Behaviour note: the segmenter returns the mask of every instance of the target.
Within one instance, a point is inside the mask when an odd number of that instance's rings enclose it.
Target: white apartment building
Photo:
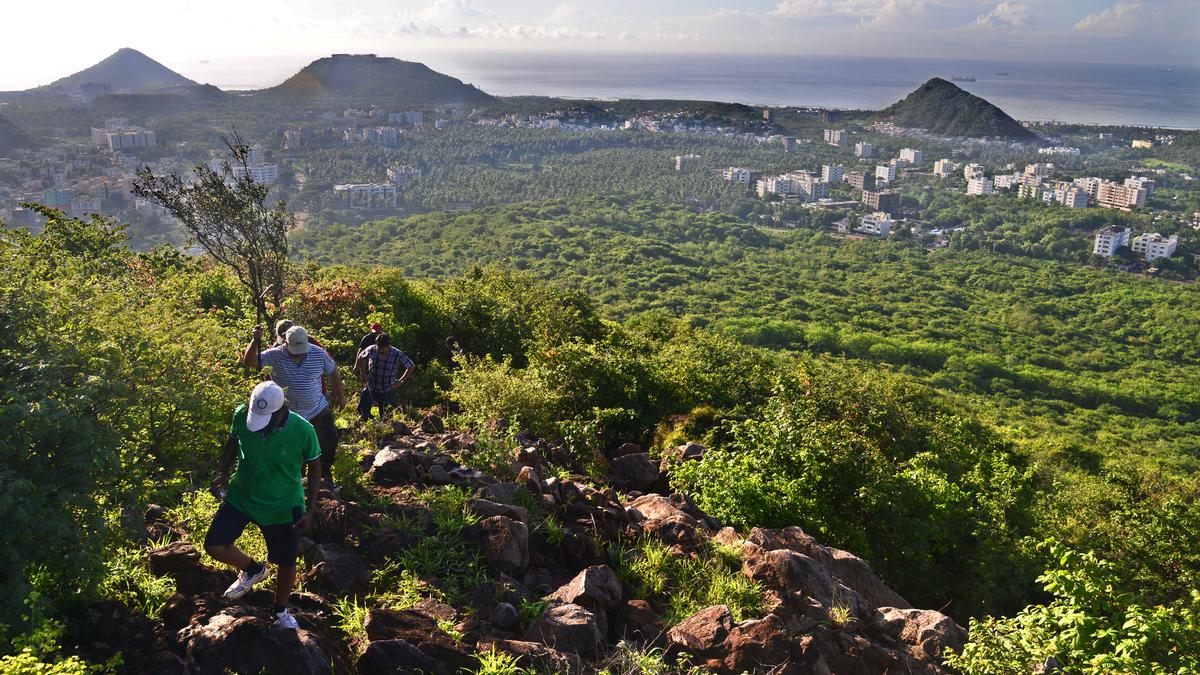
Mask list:
[[[1009,189],[1022,183],[1024,178],[1024,174],[1015,173],[1010,174],[999,174],[994,176],[993,183],[995,189]]]
[[[1025,165],[1024,176],[1032,178],[1047,178],[1053,175],[1054,169],[1054,164],[1038,162]]]
[[[904,148],[900,152],[899,158],[913,165],[921,164],[923,160],[923,153],[920,149]]]
[[[1156,180],[1138,176],[1131,176],[1124,181],[1124,185],[1129,188],[1134,189],[1145,188],[1147,197],[1153,195],[1156,184]]]
[[[1060,204],[1069,208],[1086,208],[1089,203],[1089,196],[1083,189],[1076,187],[1070,187],[1068,188],[1062,188],[1055,191],[1055,200]]]
[[[865,158],[871,158],[874,154],[874,148],[872,144],[867,142],[857,142],[854,147],[854,153],[856,157]]]
[[[399,186],[403,186],[409,181],[422,175],[422,171],[418,168],[406,165],[393,165],[387,169],[386,174],[388,181]]]
[[[994,185],[992,180],[982,176],[968,179],[966,191],[967,195],[978,196],[994,194]]]
[[[1179,239],[1177,234],[1165,239],[1160,233],[1145,233],[1132,239],[1129,245],[1133,252],[1140,255],[1147,261],[1152,261],[1161,258],[1168,258],[1172,257],[1177,247]]]
[[[826,129],[824,132],[824,138],[825,142],[832,145],[841,147],[846,145],[848,141],[848,133],[844,130]]]
[[[884,165],[877,165],[875,173],[876,181],[878,182],[893,183],[896,179],[896,168],[894,165],[886,164]]]
[[[970,180],[976,178],[983,177],[984,173],[984,168],[982,165],[975,163],[964,165],[963,170],[963,175],[966,180]]]
[[[725,169],[722,173],[724,180],[733,183],[738,183],[748,185],[753,181],[754,171],[748,168],[738,167],[730,167]]]
[[[1133,140],[1131,143],[1131,147],[1137,149],[1148,149],[1153,147],[1153,141],[1149,140]]]
[[[887,237],[894,222],[888,213],[882,212],[874,212],[862,217],[856,231],[882,238]]]
[[[1121,247],[1129,245],[1130,235],[1130,228],[1118,228],[1114,226],[1110,226],[1097,231],[1095,235],[1093,254],[1100,255],[1106,257],[1111,257]]]
[[[959,167],[958,164],[949,159],[940,159],[935,161],[934,166],[934,174],[940,178],[946,178],[953,174]]]
[[[235,164],[231,165],[232,173],[235,178],[240,178],[246,174],[255,182],[267,185],[274,184],[278,179],[278,164],[268,164],[260,163],[251,165],[244,167],[239,164]]]
[[[1045,189],[1040,183],[1022,183],[1018,188],[1018,199],[1032,199],[1034,200],[1041,199]]]
[[[697,154],[688,154],[686,155],[678,155],[674,157],[675,172],[680,172],[697,167],[701,159],[701,156]]]
[[[117,152],[156,147],[156,137],[153,131],[137,128],[130,128],[116,131],[107,131],[106,136],[107,144],[110,150]]]
[[[821,180],[828,182],[841,182],[844,175],[844,167],[841,165],[832,164],[830,165],[823,165],[821,172]]]
[[[1039,154],[1048,155],[1080,155],[1080,148],[1064,146],[1055,146],[1053,147],[1045,147],[1037,149]]]
[[[335,185],[333,189],[336,195],[345,198],[348,203],[370,206],[390,202],[391,206],[397,206],[397,193],[396,186],[391,183],[365,183],[363,184],[343,184]]]

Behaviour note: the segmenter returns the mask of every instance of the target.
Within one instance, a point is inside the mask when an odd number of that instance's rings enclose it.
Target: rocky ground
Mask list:
[[[294,594],[292,606],[302,628],[296,632],[273,629],[269,615],[273,592],[265,584],[236,602],[220,596],[234,573],[207,566],[184,530],[157,506],[144,514],[147,541],[171,541],[148,552],[151,573],[172,578],[177,588],[156,622],[111,602],[92,607],[88,639],[78,649],[99,663],[120,650],[126,672],[167,673],[456,673],[480,669],[478,655],[511,654],[519,666],[533,672],[640,672],[636,665],[613,659],[618,651],[650,653],[674,672],[691,668],[720,673],[941,673],[938,656],[947,648],[960,649],[967,635],[948,617],[934,610],[914,609],[855,555],[822,545],[796,527],[738,533],[709,517],[682,495],[667,493],[665,475],[672,463],[700,458],[705,449],[695,444],[681,446],[658,464],[637,446],[621,445],[606,458],[611,474],[606,488],[548,476],[559,448],[535,439],[523,439],[515,453],[516,481],[502,481],[465,466],[477,442],[467,434],[445,430],[440,419],[430,415],[414,430],[398,424],[378,451],[362,454],[365,500],[323,496],[321,524],[303,544],[302,583],[306,591]],[[698,556],[717,543],[741,551],[741,574],[758,585],[764,602],[755,615],[736,620],[737,608],[712,605],[667,626],[663,598],[644,594],[621,570],[621,548],[646,539],[658,540],[680,559]],[[479,583],[412,603],[364,605],[361,631],[347,632],[339,600],[368,597],[396,556],[448,531],[435,509],[412,498],[414,489],[453,485],[470,492],[456,542],[484,563]],[[421,580],[434,590],[446,582],[435,573]]]

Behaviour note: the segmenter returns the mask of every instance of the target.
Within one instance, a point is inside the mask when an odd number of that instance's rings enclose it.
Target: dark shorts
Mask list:
[[[331,408],[327,406],[323,411],[308,421],[313,425],[322,451],[321,456],[322,473],[326,482],[332,482],[332,468],[334,464],[339,435]]]
[[[282,567],[294,567],[297,561],[299,536],[292,523],[263,526],[257,524],[264,537],[268,553],[268,561]],[[253,522],[251,518],[233,506],[223,502],[219,508],[207,532],[204,543],[205,547],[233,545],[241,535],[248,524]],[[294,521],[299,519],[303,514],[303,510],[298,507],[293,511]]]

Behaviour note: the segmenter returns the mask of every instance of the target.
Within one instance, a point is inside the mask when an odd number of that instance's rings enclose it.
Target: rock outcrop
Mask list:
[[[321,523],[303,544],[302,581],[309,592],[292,595],[299,631],[274,629],[270,615],[273,594],[263,586],[234,602],[219,596],[234,574],[211,566],[161,509],[148,511],[137,526],[171,541],[149,553],[150,572],[173,579],[179,592],[168,601],[158,623],[128,612],[107,622],[125,627],[88,648],[97,661],[115,650],[140,653],[134,662],[144,672],[190,673],[261,672],[457,673],[478,667],[478,654],[507,653],[525,668],[550,672],[584,672],[622,641],[659,648],[669,661],[679,660],[715,673],[942,673],[941,654],[963,648],[966,632],[941,612],[913,608],[854,554],[824,546],[796,527],[736,533],[702,511],[684,495],[661,493],[663,471],[704,454],[704,446],[680,445],[660,468],[631,443],[607,453],[614,486],[602,488],[549,475],[563,452],[542,440],[523,438],[513,456],[515,481],[500,481],[466,466],[476,441],[429,415],[413,430],[404,425],[376,451],[361,456],[369,499],[358,502],[323,494]],[[724,604],[703,608],[673,625],[665,623],[666,609],[622,579],[617,549],[641,538],[656,538],[678,557],[704,555],[715,542],[741,551],[741,575],[761,587],[766,601],[761,611],[743,616]],[[445,526],[427,505],[412,501],[412,489],[441,485],[468,492],[456,545],[478,558],[479,582],[417,602],[370,604],[373,592],[398,580],[394,562],[432,536],[446,537]],[[369,604],[358,638],[350,639],[336,605],[345,597]],[[420,580],[435,590],[443,581],[435,573]]]

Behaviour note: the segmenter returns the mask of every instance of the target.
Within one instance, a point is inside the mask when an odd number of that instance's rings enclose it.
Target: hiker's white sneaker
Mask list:
[[[286,609],[276,614],[276,619],[273,625],[277,628],[292,630],[297,630],[299,626],[295,617]]]
[[[224,597],[231,599],[236,599],[242,597],[252,589],[254,585],[266,578],[269,573],[265,563],[257,574],[251,575],[244,570],[240,572],[238,577],[233,584],[228,587],[224,593]]]

